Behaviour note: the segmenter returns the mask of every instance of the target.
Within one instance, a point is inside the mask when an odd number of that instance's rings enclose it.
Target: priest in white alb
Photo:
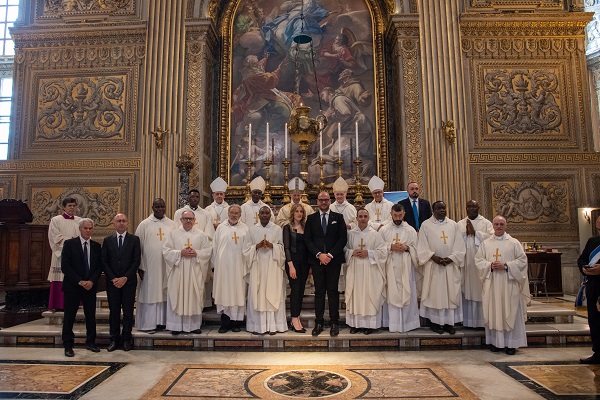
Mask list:
[[[282,227],[289,223],[290,219],[290,211],[292,207],[298,204],[302,205],[306,216],[314,213],[314,209],[310,205],[305,203],[301,201],[302,193],[305,187],[304,181],[300,177],[296,177],[291,179],[288,183],[288,187],[290,194],[291,198],[291,202],[281,207],[275,220],[276,224]]]
[[[343,215],[347,230],[349,230],[356,227],[356,221],[357,211],[356,207],[348,202],[346,198],[349,186],[345,179],[339,176],[333,184],[332,189],[334,194],[335,200],[330,206],[330,209],[335,212],[339,213]],[[345,262],[341,267],[340,275],[338,283],[338,289],[341,293],[345,291],[345,278],[347,266]]]
[[[268,333],[272,335],[287,331],[287,323],[285,302],[286,294],[286,284],[284,264],[285,260],[285,254],[281,227],[270,221],[271,211],[269,207],[263,206],[259,212],[259,223],[251,226],[244,240],[243,252],[247,271],[246,279],[248,283],[248,293],[246,331],[261,334]]]
[[[209,214],[215,230],[216,230],[219,224],[227,219],[227,212],[229,205],[225,200],[226,191],[228,187],[227,182],[220,177],[217,177],[210,185],[210,187],[212,192],[213,202],[204,209]]]
[[[385,266],[386,278],[386,301],[383,307],[383,327],[389,327],[390,332],[406,332],[420,327],[420,323],[414,267],[418,265],[417,254],[417,234],[414,228],[403,220],[405,213],[404,206],[399,203],[392,206],[391,215],[392,221],[381,228],[379,232],[387,247],[387,258]]]
[[[258,214],[261,208],[268,205],[261,200],[266,187],[266,182],[260,175],[250,182],[251,198],[241,206],[242,213],[241,216],[241,221],[249,227],[259,222],[259,218]],[[271,220],[274,222],[275,218],[271,209]]]
[[[208,273],[212,247],[207,235],[195,227],[195,215],[192,210],[187,210],[182,213],[181,220],[182,226],[170,232],[163,246],[163,254],[167,267],[167,317],[166,328],[172,331],[173,336],[183,332],[201,333],[203,303],[204,295],[204,284]]]
[[[442,201],[436,201],[433,205],[433,216],[422,223],[418,236],[417,255],[422,272],[423,280],[421,298],[420,316],[430,319],[430,329],[435,332],[441,334],[445,331],[451,334],[455,334],[454,324],[461,322],[463,318],[462,311],[462,296],[461,292],[462,270],[465,253],[465,244],[456,222],[446,217],[446,204]]]
[[[162,249],[168,235],[175,227],[174,221],[165,216],[166,206],[164,199],[158,198],[153,201],[152,208],[153,213],[139,224],[134,234],[140,238],[141,256],[141,262],[138,271],[140,279],[136,308],[135,327],[139,330],[153,332],[164,329],[166,325],[166,314],[167,304],[166,300],[167,282],[167,269]]]
[[[388,222],[391,220],[391,209],[394,203],[384,198],[384,191],[383,191],[385,183],[382,179],[377,176],[373,176],[368,183],[368,186],[373,196],[373,200],[364,207],[369,212],[370,218],[369,225],[378,231]]]
[[[492,223],[481,215],[479,213],[479,204],[474,200],[469,200],[466,204],[466,209],[467,217],[458,222],[459,228],[465,242],[466,249],[463,272],[462,292],[463,298],[462,302],[463,306],[463,326],[473,328],[483,328],[485,324],[483,313],[482,300],[482,284],[475,263],[475,255],[481,243],[493,234]]]
[[[494,234],[480,245],[475,259],[480,278],[483,283],[482,295],[485,324],[486,343],[490,345],[492,353],[504,350],[508,355],[515,355],[517,347],[527,347],[527,339],[525,326],[527,307],[530,297],[527,268],[528,264],[527,257],[520,242],[506,233],[507,221],[503,216],[496,216],[492,221]]]
[[[246,310],[247,284],[245,280],[245,262],[243,254],[243,241],[248,231],[248,226],[240,221],[241,209],[240,205],[231,205],[228,210],[228,219],[220,224],[215,233],[211,263],[214,269],[213,286],[213,294],[217,312],[221,317],[221,326],[217,332],[224,333],[230,330],[240,332]]]
[[[65,240],[79,236],[79,222],[81,218],[75,215],[77,204],[77,200],[71,197],[67,197],[62,200],[63,213],[52,218],[49,225],[48,232],[49,245],[52,252],[51,263],[48,276],[48,280],[50,283],[50,292],[48,308],[51,310],[60,310],[64,309],[64,298],[62,290],[62,284],[64,276],[61,270],[61,256],[63,245]]]
[[[365,209],[359,209],[357,215],[357,227],[348,232],[348,240],[345,248],[347,267],[345,300],[346,304],[346,322],[351,328],[349,333],[353,334],[361,331],[365,334],[370,334],[377,330],[382,325],[382,309],[385,299],[385,264],[387,255],[386,244],[379,233],[369,225],[369,212]]]

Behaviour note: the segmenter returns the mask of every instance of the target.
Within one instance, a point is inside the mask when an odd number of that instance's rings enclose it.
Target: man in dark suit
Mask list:
[[[343,215],[330,210],[330,196],[326,191],[318,194],[318,205],[319,211],[308,216],[305,228],[305,241],[309,256],[309,261],[315,285],[315,326],[312,332],[312,336],[317,336],[323,331],[325,302],[325,293],[326,291],[329,303],[329,313],[331,322],[330,335],[336,337],[339,333],[339,299],[338,284],[341,266],[345,261],[344,248],[347,241],[347,230]]]
[[[115,216],[113,220],[117,233],[105,238],[102,247],[102,259],[103,269],[107,279],[107,293],[109,305],[110,344],[107,350],[111,352],[118,349],[122,341],[123,350],[128,351],[132,349],[132,332],[134,308],[137,280],[136,275],[141,261],[141,250],[139,236],[127,233],[128,224],[127,215],[120,213]],[[120,333],[121,319],[120,321],[121,308],[123,312],[123,326],[122,333]]]
[[[412,181],[407,185],[408,198],[400,201],[399,204],[403,205],[406,212],[404,220],[418,232],[422,223],[431,217],[432,215],[431,205],[427,200],[419,198],[419,183]]]
[[[93,352],[100,352],[99,348],[95,345],[96,333],[96,322],[95,318],[97,283],[101,270],[101,247],[99,243],[90,239],[93,227],[93,220],[83,217],[79,222],[79,236],[71,239],[65,240],[61,254],[61,270],[64,275],[62,286],[62,290],[64,294],[64,312],[62,332],[62,338],[65,356],[73,357],[74,334],[73,327],[79,306],[82,302],[86,324],[86,348]]]
[[[587,358],[580,359],[580,363],[585,364],[600,364],[600,304],[598,303],[600,299],[600,235],[588,238],[586,245],[577,262],[582,274],[587,277],[586,289],[588,320],[592,342],[592,346],[593,354]],[[595,226],[600,234],[600,215],[595,222]]]

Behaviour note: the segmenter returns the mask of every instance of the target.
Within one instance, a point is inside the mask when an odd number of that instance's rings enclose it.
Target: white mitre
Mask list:
[[[304,182],[301,178],[297,177],[291,179],[288,183],[288,189],[291,191],[303,191],[305,187],[305,183]]]
[[[369,190],[372,192],[378,190],[382,190],[384,189],[385,183],[382,179],[375,175],[369,180],[368,184]]]
[[[347,192],[349,187],[349,186],[345,179],[341,177],[339,177],[334,183],[332,187],[334,193],[335,192]]]
[[[228,186],[227,182],[220,177],[217,177],[210,185],[212,192],[224,192],[227,190]]]
[[[264,193],[266,187],[266,183],[264,179],[260,176],[258,176],[250,182],[250,191],[259,190]]]

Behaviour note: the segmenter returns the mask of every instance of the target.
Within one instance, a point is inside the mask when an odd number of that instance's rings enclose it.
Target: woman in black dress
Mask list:
[[[290,212],[290,219],[288,224],[283,227],[283,238],[286,260],[285,268],[288,276],[291,290],[290,297],[291,329],[295,332],[302,333],[306,332],[300,320],[300,315],[305,287],[308,276],[309,269],[308,262],[308,253],[305,246],[304,239],[304,230],[306,219],[306,213],[301,203],[293,206]]]

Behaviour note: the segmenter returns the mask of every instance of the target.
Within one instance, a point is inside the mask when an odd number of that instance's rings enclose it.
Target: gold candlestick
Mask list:
[[[319,191],[321,192],[325,190],[324,177],[324,166],[326,163],[322,156],[319,159],[318,164],[320,167],[320,176],[319,181],[320,179],[319,187]]]
[[[336,163],[338,166],[338,176],[341,177],[342,177],[342,170],[343,160],[340,158],[339,157],[336,161]]]
[[[358,157],[353,161],[356,166],[356,174],[355,179],[356,193],[354,203],[356,205],[362,206],[364,202],[362,195],[362,188],[360,170],[360,166],[362,162]]]
[[[264,195],[263,200],[266,204],[271,204],[272,202],[270,194],[270,167],[273,162],[271,157],[271,159],[267,158],[264,162],[264,163],[266,170],[266,178],[265,191]]]
[[[291,161],[286,157],[282,162],[284,166],[284,192],[283,203],[286,204],[291,202],[288,185],[289,179],[289,166],[291,165]]]
[[[251,197],[250,183],[251,179],[251,169],[254,161],[248,160],[245,163],[247,167],[247,177],[246,192],[246,196],[244,202],[250,201]]]

